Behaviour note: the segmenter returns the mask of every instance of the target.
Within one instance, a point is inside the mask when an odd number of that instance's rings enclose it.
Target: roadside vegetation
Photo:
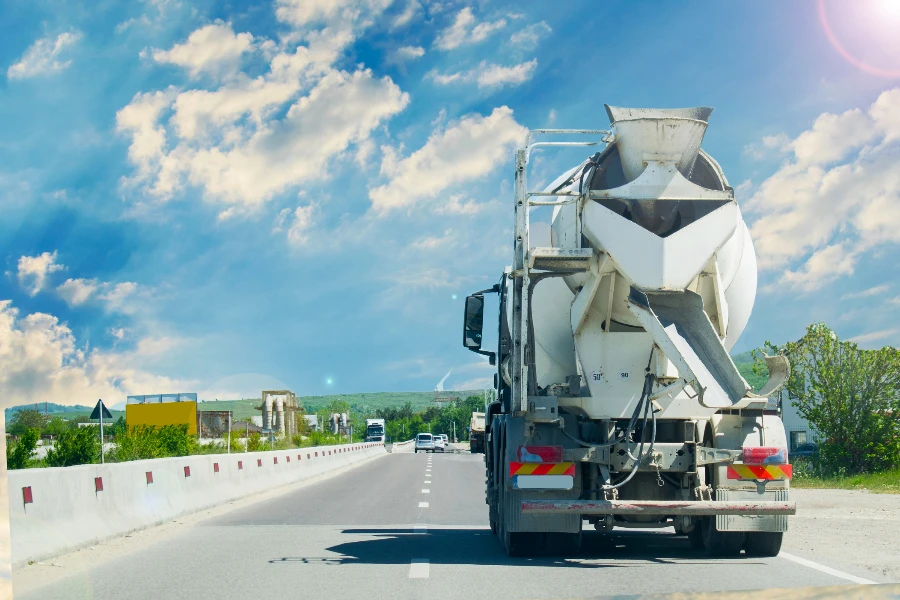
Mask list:
[[[897,478],[900,471],[900,350],[890,347],[873,350],[861,349],[856,343],[841,340],[823,323],[809,325],[802,339],[779,346],[767,342],[761,350],[755,351],[757,375],[766,374],[762,354],[784,353],[791,363],[791,376],[781,395],[782,405],[792,404],[818,433],[818,455],[795,468],[794,483],[799,486],[818,487],[865,487],[882,491],[900,491]]]
[[[124,416],[104,427],[104,436],[107,447],[104,456],[106,463],[192,455],[282,450],[348,443],[348,436],[312,430],[304,418],[305,412],[300,410],[297,414],[297,434],[292,439],[280,435],[273,440],[254,432],[245,437],[237,420],[230,435],[201,444],[196,435],[188,434],[188,425],[170,425],[158,428],[141,426],[127,427]],[[11,469],[69,466],[100,463],[100,444],[98,427],[78,427],[87,418],[80,416],[69,421],[57,415],[50,416],[31,408],[16,411],[10,420],[7,429],[11,436],[7,445],[7,466]],[[400,408],[379,409],[369,414],[353,412],[347,402],[335,400],[317,412],[319,423],[325,423],[328,415],[335,412],[350,412],[354,443],[364,439],[366,418],[385,418],[388,441],[404,441],[421,432],[445,433],[452,437],[455,423],[457,439],[468,439],[467,429],[473,411],[483,411],[483,401],[480,395],[439,406],[432,406],[417,412],[410,401]],[[43,457],[35,456],[42,435],[51,444]]]

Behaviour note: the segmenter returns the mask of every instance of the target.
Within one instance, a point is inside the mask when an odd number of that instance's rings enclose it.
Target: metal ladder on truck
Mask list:
[[[530,208],[535,207],[550,207],[579,203],[579,213],[589,192],[555,191],[527,191],[527,167],[532,149],[540,147],[568,147],[579,146],[588,147],[613,143],[612,132],[604,130],[562,129],[537,129],[528,131],[524,147],[516,151],[515,180],[515,244],[513,268],[510,277],[514,278],[513,293],[513,320],[511,329],[512,349],[512,390],[513,400],[511,410],[515,412],[527,410],[528,397],[536,395],[533,338],[531,334],[531,298],[533,287],[542,279],[549,277],[558,277],[588,270],[593,256],[592,248],[582,248],[570,250],[550,247],[530,248],[529,228],[530,224]],[[531,141],[534,135],[603,135],[599,141]],[[559,200],[533,200],[545,197],[563,198]],[[577,168],[585,168],[586,162]]]

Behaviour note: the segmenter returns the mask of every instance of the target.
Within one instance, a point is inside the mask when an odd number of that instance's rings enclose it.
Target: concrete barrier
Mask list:
[[[296,482],[386,453],[382,443],[358,443],[345,445],[260,452],[204,455],[58,468],[29,469],[9,471],[9,505],[13,567],[49,557],[171,520],[185,514],[213,507],[245,496]]]

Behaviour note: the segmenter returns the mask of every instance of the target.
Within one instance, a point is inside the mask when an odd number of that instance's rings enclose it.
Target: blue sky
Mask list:
[[[458,344],[464,295],[491,284],[511,259],[511,157],[526,127],[607,127],[603,106],[716,107],[703,147],[722,164],[751,225],[761,269],[754,314],[735,352],[799,337],[807,323],[821,320],[868,347],[900,343],[900,251],[900,9],[890,0],[815,3],[613,2],[573,4],[391,0],[283,0],[258,4],[148,0],[130,3],[29,2],[0,4],[0,361],[0,392],[6,405],[39,400],[85,404],[102,395],[119,402],[128,392],[197,391],[207,398],[257,394],[264,387],[285,385],[302,394],[430,389],[449,372],[446,387],[483,387],[490,369]],[[575,153],[537,158],[533,166],[536,185],[583,158]]]

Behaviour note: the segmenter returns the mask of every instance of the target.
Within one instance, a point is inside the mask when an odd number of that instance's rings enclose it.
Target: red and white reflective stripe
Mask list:
[[[734,464],[727,467],[727,478],[741,480],[790,480],[792,476],[792,466],[788,464],[786,465],[756,465]]]

